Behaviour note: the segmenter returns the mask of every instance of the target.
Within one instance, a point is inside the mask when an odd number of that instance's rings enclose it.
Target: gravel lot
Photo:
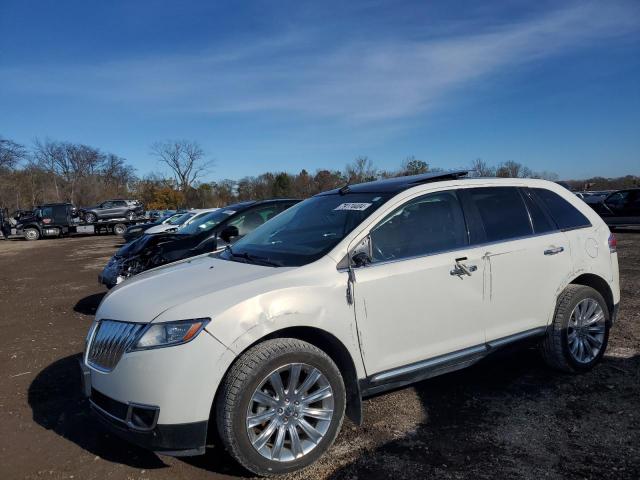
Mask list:
[[[427,381],[365,401],[365,426],[358,428],[347,422],[335,445],[319,464],[295,478],[313,479],[328,478],[368,479],[405,478],[640,478],[640,232],[618,233],[623,303],[603,363],[587,375],[569,376],[545,369],[534,348],[505,351],[466,370]],[[0,241],[0,420],[0,479],[59,479],[205,479],[247,477],[219,448],[213,447],[206,456],[187,459],[161,457],[126,444],[105,433],[88,412],[88,405],[81,395],[77,363],[88,327],[104,291],[97,283],[97,273],[118,246],[118,238],[105,236],[37,241]]]

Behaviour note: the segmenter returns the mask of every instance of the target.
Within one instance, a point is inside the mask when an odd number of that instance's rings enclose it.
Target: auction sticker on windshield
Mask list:
[[[359,211],[363,211],[367,209],[367,208],[371,206],[371,203],[342,203],[333,210],[340,210]]]

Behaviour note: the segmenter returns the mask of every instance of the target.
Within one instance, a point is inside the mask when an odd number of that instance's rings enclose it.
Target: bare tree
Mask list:
[[[205,153],[198,143],[194,141],[180,140],[172,140],[174,141],[158,142],[154,143],[151,148],[151,153],[171,169],[177,184],[182,191],[186,191],[194,186],[195,182],[213,166],[213,162],[205,159]]]
[[[21,160],[25,159],[27,155],[27,152],[24,146],[11,140],[0,137],[0,169],[7,169],[11,170],[15,168]]]
[[[378,172],[370,159],[366,156],[358,156],[352,163],[348,164],[345,170],[345,175],[350,183],[368,182],[378,178]]]
[[[496,169],[488,165],[486,161],[481,158],[476,158],[472,163],[471,168],[474,174],[479,177],[492,177],[496,175]]]

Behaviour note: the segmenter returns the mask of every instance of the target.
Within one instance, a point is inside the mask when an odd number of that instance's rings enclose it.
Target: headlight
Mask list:
[[[150,324],[144,331],[135,345],[131,350],[133,351],[154,348],[172,346],[186,343],[194,339],[209,322],[210,318],[201,318],[197,319],[154,324]]]

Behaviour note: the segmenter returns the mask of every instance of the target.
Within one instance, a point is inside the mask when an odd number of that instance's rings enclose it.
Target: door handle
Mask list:
[[[477,271],[477,265],[466,265],[460,262],[456,262],[456,266],[450,271],[450,275],[462,277],[460,276],[466,275],[471,276],[472,272]]]
[[[564,247],[554,247],[547,249],[544,251],[544,255],[550,256],[551,255],[555,255],[560,253],[564,251]]]

